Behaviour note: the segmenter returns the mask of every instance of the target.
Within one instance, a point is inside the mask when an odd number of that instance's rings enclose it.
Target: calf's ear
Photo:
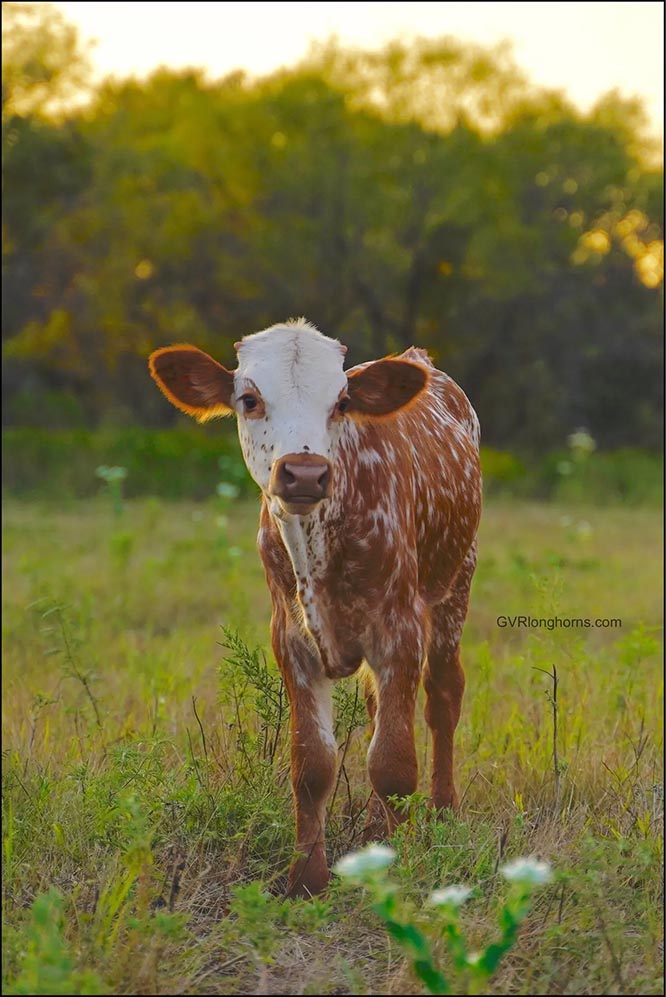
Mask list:
[[[349,403],[346,411],[353,415],[376,417],[388,416],[410,405],[427,387],[429,380],[429,370],[421,365],[405,360],[388,358],[377,361],[358,371],[351,371],[348,375],[348,389]]]
[[[149,358],[149,367],[151,375],[166,398],[183,412],[193,416],[201,423],[215,417],[233,414],[231,402],[234,386],[234,375],[210,356],[189,343],[160,349],[152,353]]]

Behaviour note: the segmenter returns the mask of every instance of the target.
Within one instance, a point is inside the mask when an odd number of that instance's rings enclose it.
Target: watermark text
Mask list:
[[[498,628],[509,628],[546,629],[551,631],[557,629],[622,628],[622,620],[618,618],[598,618],[594,619],[577,617],[534,617],[527,615],[499,615],[496,621]]]

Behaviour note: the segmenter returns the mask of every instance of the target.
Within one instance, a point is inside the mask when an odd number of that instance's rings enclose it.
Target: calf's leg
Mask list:
[[[431,615],[431,631],[424,677],[426,700],[425,716],[432,735],[433,753],[431,787],[431,802],[436,808],[450,807],[455,809],[458,804],[453,775],[453,744],[454,732],[460,717],[465,680],[460,658],[460,642],[468,605],[470,585],[476,564],[476,548],[474,544],[465,559],[446,601],[433,607]]]
[[[310,896],[320,892],[330,880],[325,851],[325,824],[326,802],[334,786],[337,764],[337,744],[333,731],[331,681],[325,677],[320,661],[303,637],[284,614],[274,614],[272,629],[273,650],[285,681],[291,708],[291,777],[296,819],[296,850],[299,854],[289,870],[288,896]]]
[[[389,834],[404,818],[404,814],[389,803],[389,796],[409,796],[417,790],[418,768],[414,737],[414,714],[424,648],[424,627],[420,618],[416,618],[413,625],[392,642],[375,661],[370,662],[376,681],[376,702],[375,729],[368,753],[368,770],[373,790],[383,805]]]
[[[366,819],[361,834],[361,842],[366,843],[384,839],[388,834],[386,812],[381,800],[373,789],[368,805]],[[375,719],[377,711],[377,695],[373,676],[369,673],[364,676],[364,692],[370,723],[370,732],[373,737],[375,730]]]

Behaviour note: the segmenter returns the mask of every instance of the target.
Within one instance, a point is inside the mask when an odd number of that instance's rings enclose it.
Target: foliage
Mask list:
[[[68,994],[79,994],[88,995],[109,993],[108,989],[94,972],[76,970],[63,934],[65,923],[63,897],[52,887],[48,892],[37,897],[32,906],[30,914],[30,925],[27,931],[28,949],[23,958],[21,969],[18,977],[10,988],[2,992],[9,994],[49,995]]]
[[[182,429],[160,430],[135,429],[91,431],[84,429],[58,431],[27,429],[4,430],[3,438],[6,460],[3,466],[3,485],[10,493],[68,498],[92,496],[99,491],[100,483],[95,470],[99,466],[122,466],[128,471],[123,483],[126,496],[153,495],[166,499],[205,498],[215,493],[220,477],[219,461],[224,458],[224,479],[245,496],[256,494],[257,490],[244,465],[235,432],[214,427],[208,431],[188,426]]]
[[[237,709],[239,720],[238,740],[242,745],[242,757],[249,762],[248,751],[273,765],[280,744],[280,740],[289,714],[289,706],[282,678],[268,665],[265,654],[261,648],[250,650],[240,636],[229,628],[223,628],[225,646],[229,652],[221,668],[225,678],[228,671],[242,677],[243,684],[240,688],[233,679],[234,701],[247,704],[249,700],[248,690],[252,690],[254,711],[262,723],[256,738],[250,739],[240,728],[240,713]],[[228,682],[223,682],[225,689]]]
[[[3,430],[3,488],[6,494],[28,497],[59,498],[64,501],[95,495],[100,490],[95,468],[99,466],[120,465],[128,470],[122,489],[128,497],[153,495],[162,499],[201,499],[217,494],[221,534],[228,535],[227,516],[238,497],[258,496],[258,491],[245,466],[233,425],[227,423],[204,427],[183,426],[169,430],[127,429],[92,431],[84,428],[57,431],[19,428]],[[663,499],[663,466],[659,455],[628,448],[608,453],[596,451],[583,461],[571,462],[571,453],[564,448],[536,456],[524,455],[520,458],[509,452],[481,447],[481,461],[485,494],[564,501],[575,505],[592,504],[660,505]]]
[[[350,364],[418,343],[463,385],[479,413],[487,446],[534,455],[553,449],[579,426],[587,426],[602,451],[623,447],[657,448],[660,443],[661,290],[663,283],[662,180],[647,140],[640,107],[611,93],[584,115],[558,94],[536,89],[520,73],[506,48],[484,49],[447,39],[391,44],[379,53],[343,50],[331,42],[297,66],[256,81],[235,73],[211,85],[199,71],[158,71],[145,81],[103,82],[87,111],[56,117],[20,98],[17,80],[25,77],[20,16],[10,10],[6,70],[12,94],[3,131],[5,202],[4,256],[5,418],[12,425],[173,424],[177,417],[148,381],[145,358],[152,348],[177,340],[195,342],[230,364],[238,336],[301,313],[348,344]],[[44,5],[9,5],[30,8],[34,71],[58,97],[59,66],[79,67],[81,50]]]
[[[88,79],[89,67],[86,54],[82,52],[76,30],[66,22],[62,15],[49,4],[7,2],[3,4],[2,47],[2,89],[3,123],[7,116],[46,115],[61,112],[73,96],[79,96]]]

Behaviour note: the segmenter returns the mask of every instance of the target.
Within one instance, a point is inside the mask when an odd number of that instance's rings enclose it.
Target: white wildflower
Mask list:
[[[396,858],[396,852],[386,845],[372,844],[364,848],[346,855],[339,860],[334,867],[334,871],[342,877],[362,877],[363,875],[388,868]]]
[[[238,487],[233,484],[224,481],[219,483],[218,484],[216,489],[218,496],[223,498],[234,499],[238,497],[239,493]]]
[[[596,448],[596,442],[586,429],[580,428],[568,436],[568,444],[571,450],[583,454],[591,454]]]
[[[436,890],[430,895],[430,903],[436,906],[444,907],[457,908],[461,906],[468,898],[472,892],[472,889],[463,885],[453,885],[448,887]]]
[[[110,466],[103,465],[96,468],[95,474],[108,482],[124,480],[123,479],[127,477],[127,470],[125,467],[115,466]]]
[[[507,880],[526,886],[535,886],[544,885],[552,879],[552,871],[550,865],[546,862],[531,857],[518,859],[501,867],[500,871]]]

